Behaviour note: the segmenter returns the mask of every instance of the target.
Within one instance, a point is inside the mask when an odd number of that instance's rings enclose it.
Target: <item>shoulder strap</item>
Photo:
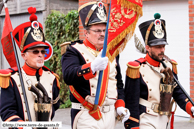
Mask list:
[[[140,65],[146,61],[146,59],[144,58],[140,58],[136,60],[134,60],[140,64]]]

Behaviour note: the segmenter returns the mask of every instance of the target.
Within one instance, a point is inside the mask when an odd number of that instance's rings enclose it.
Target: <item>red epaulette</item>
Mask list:
[[[144,58],[140,58],[134,61],[141,63],[139,64],[141,64],[145,62],[147,60]]]
[[[41,68],[46,71],[51,71],[49,72],[53,73],[48,67],[44,66]]]
[[[48,71],[50,71],[56,78],[57,82],[57,86],[60,90],[60,84],[59,80],[60,78],[57,74],[50,70],[48,67],[44,66],[43,65],[43,70]]]
[[[131,78],[134,79],[141,77],[140,76],[139,70],[140,66],[140,64],[146,61],[144,58],[140,58],[140,59],[133,61],[127,63],[128,69],[127,67],[126,75]]]
[[[178,63],[174,60],[172,58],[171,60],[172,68],[174,73],[177,74],[178,73],[177,68]]]
[[[0,87],[3,88],[7,88],[9,86],[9,82],[11,74],[12,73],[14,69],[1,69],[0,72]]]

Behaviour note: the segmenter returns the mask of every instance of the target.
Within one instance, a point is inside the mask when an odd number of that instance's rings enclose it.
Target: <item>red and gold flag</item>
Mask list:
[[[17,66],[14,54],[14,51],[11,38],[10,32],[14,31],[13,30],[9,14],[8,8],[6,6],[5,9],[5,17],[3,29],[1,40],[3,51],[4,54],[8,62],[11,67],[15,67]]]
[[[123,51],[129,39],[132,37],[136,27],[136,24],[138,20],[142,15],[142,0],[112,0],[111,7],[110,18],[109,23],[108,36],[107,55],[110,61],[113,61],[118,54]]]

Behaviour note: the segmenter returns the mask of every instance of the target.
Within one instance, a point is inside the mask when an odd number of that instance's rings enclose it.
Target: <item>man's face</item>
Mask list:
[[[147,50],[149,55],[154,59],[160,61],[162,61],[164,55],[165,49],[165,45],[150,46],[146,45],[146,50]]]
[[[105,34],[106,26],[106,24],[102,24],[104,23],[100,24],[92,25],[90,29],[88,30],[84,30],[85,35],[89,42],[90,41],[97,49],[101,49],[103,46]]]
[[[43,67],[44,63],[45,49],[44,47],[37,47],[35,48],[29,49],[24,53],[21,54],[23,58],[28,65],[33,68],[38,69],[42,67]]]

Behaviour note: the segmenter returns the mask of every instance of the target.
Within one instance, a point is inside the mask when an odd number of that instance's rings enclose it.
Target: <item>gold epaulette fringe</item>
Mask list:
[[[177,67],[178,63],[174,61],[171,61],[173,72],[176,74],[178,74]]]
[[[59,81],[60,77],[55,73],[52,74],[56,77],[57,82],[57,86],[60,90],[60,82]]]
[[[140,72],[139,71],[140,65],[138,66],[132,66],[128,64],[127,65],[128,67],[126,73],[127,76],[133,79],[140,78]]]
[[[10,80],[11,73],[5,74],[1,74],[0,72],[0,87],[3,88],[8,88],[9,84],[9,80]]]
[[[68,45],[72,43],[70,42],[67,42],[63,43],[60,45],[61,49],[61,55],[63,55],[66,51]]]

